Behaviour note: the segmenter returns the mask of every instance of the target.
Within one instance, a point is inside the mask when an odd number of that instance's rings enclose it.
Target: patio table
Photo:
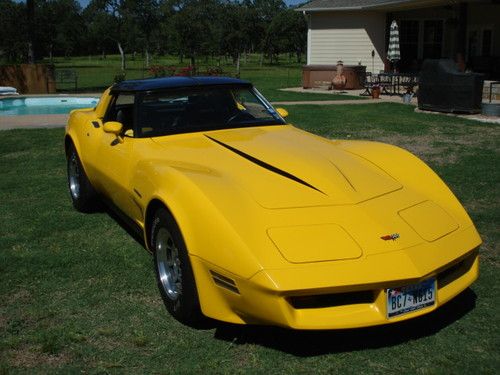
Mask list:
[[[417,84],[418,80],[418,76],[416,74],[406,73],[379,73],[379,79],[380,85],[382,88],[382,94],[391,95],[402,95],[408,92],[413,92],[414,88]],[[401,93],[401,88],[405,89],[405,92]]]

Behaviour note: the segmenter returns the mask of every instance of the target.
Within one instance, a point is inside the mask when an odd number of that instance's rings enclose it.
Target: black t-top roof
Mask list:
[[[227,77],[191,77],[177,76],[175,77],[156,78],[137,80],[128,80],[115,84],[112,88],[112,92],[129,92],[144,91],[168,89],[172,88],[204,86],[225,85],[234,85],[251,86],[250,82],[238,79]]]

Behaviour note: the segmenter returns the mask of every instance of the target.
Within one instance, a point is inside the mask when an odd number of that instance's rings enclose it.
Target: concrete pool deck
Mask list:
[[[69,117],[69,114],[54,114],[52,115],[30,115],[8,116],[0,116],[0,130],[23,129],[52,128],[61,127],[65,126]]]
[[[23,129],[50,128],[64,127],[67,123],[70,114],[51,114],[49,115],[45,114],[43,115],[29,115],[7,116],[0,116],[0,130]],[[2,99],[18,99],[36,97],[93,97],[100,98],[103,93],[80,93],[76,94],[66,93],[62,93],[58,94],[49,94],[45,95],[35,94],[31,95],[27,94],[17,95],[6,95],[0,97]]]

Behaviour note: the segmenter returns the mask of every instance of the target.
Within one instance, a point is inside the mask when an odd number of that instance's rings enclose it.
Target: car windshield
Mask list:
[[[146,93],[138,103],[137,120],[139,137],[153,137],[174,134],[252,126],[275,125],[281,125],[285,122],[269,103],[252,87],[230,87],[224,86],[214,87],[207,86]]]

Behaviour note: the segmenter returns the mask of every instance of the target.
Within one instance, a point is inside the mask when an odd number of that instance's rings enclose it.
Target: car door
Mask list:
[[[109,133],[102,131],[101,138],[98,143],[95,158],[95,167],[98,174],[99,188],[113,204],[130,217],[130,211],[133,210],[133,201],[131,198],[130,183],[131,169],[135,163],[134,148],[135,140],[133,130],[135,119],[135,94],[125,93],[114,94],[103,121],[103,123],[110,121],[116,121],[122,123],[123,127],[120,135]]]

